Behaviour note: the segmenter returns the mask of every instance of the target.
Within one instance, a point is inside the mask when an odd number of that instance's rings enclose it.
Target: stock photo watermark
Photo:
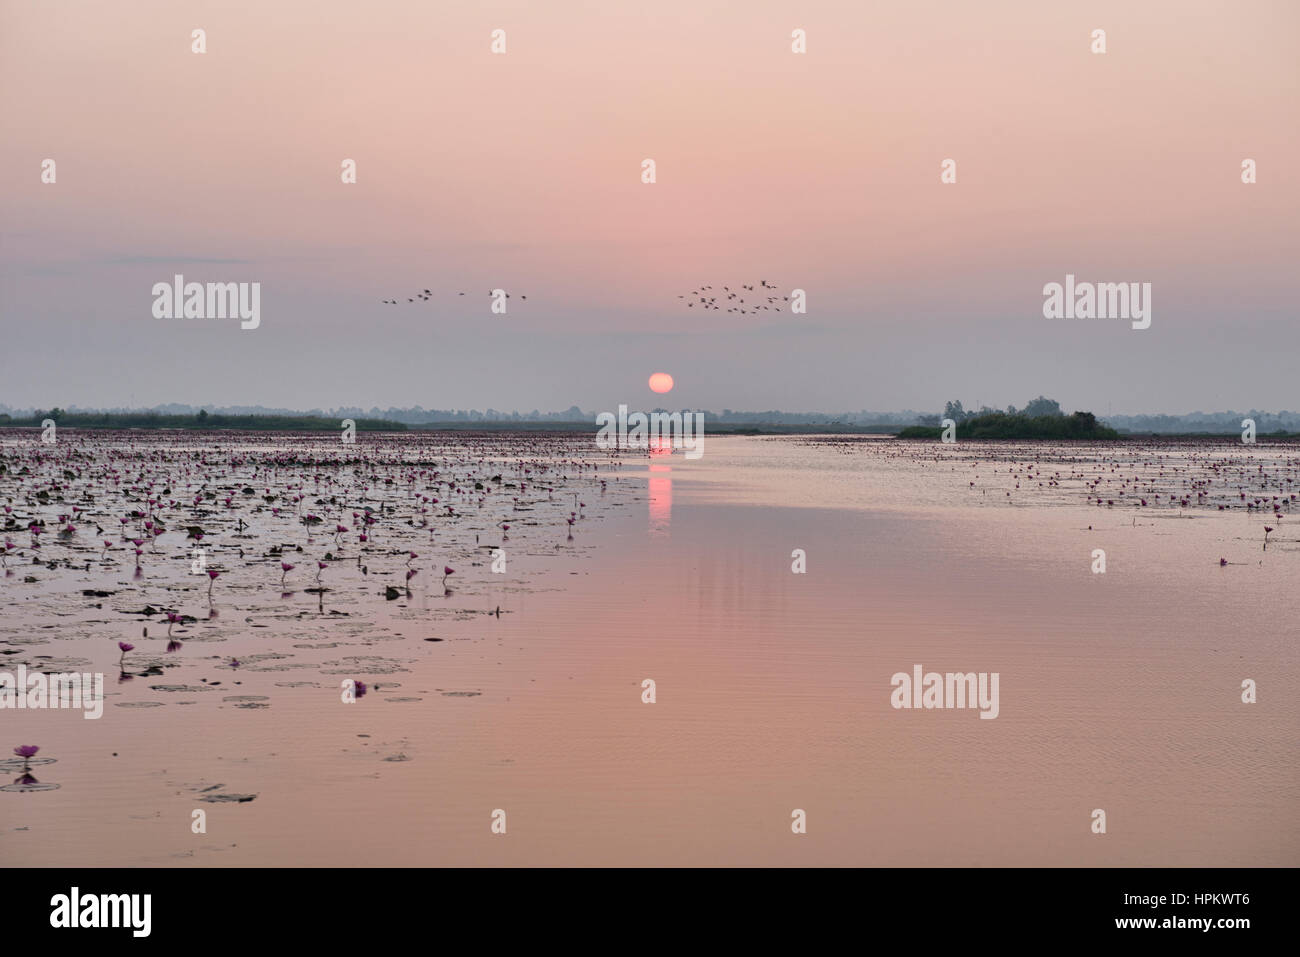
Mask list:
[[[100,673],[48,673],[37,671],[29,672],[25,665],[19,665],[16,672],[0,671],[0,709],[62,710],[75,709],[84,710],[83,718],[90,720],[99,719],[103,713],[103,697],[104,675]]]
[[[1076,282],[1074,274],[1066,274],[1065,283],[1050,282],[1043,287],[1044,302],[1043,317],[1050,319],[1108,319],[1131,320],[1132,329],[1143,330],[1151,326],[1151,282],[1109,282],[1096,284],[1091,282]]]
[[[603,412],[596,415],[596,424],[599,428],[596,437],[596,446],[603,450],[667,448],[683,450],[686,459],[698,459],[703,455],[704,437],[704,412],[676,412],[628,413],[628,406],[621,404],[617,413]]]
[[[978,709],[980,719],[995,719],[999,713],[999,673],[923,673],[922,665],[916,663],[911,674],[903,672],[895,673],[891,679],[891,704],[894,709]]]
[[[153,285],[151,292],[155,299],[151,310],[155,319],[241,319],[240,328],[246,330],[257,329],[260,324],[261,282],[185,282],[183,275],[176,274],[171,283],[160,282]]]
[[[131,928],[133,936],[139,938],[148,937],[151,932],[151,907],[152,899],[150,894],[82,894],[77,886],[73,886],[68,894],[58,894],[51,898],[50,926],[56,928]]]

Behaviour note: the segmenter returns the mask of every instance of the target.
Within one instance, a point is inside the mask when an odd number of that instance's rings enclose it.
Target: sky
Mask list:
[[[1296,303],[1300,173],[1300,5],[1289,0],[1054,2],[551,0],[104,2],[0,0],[0,402],[16,407],[226,405],[615,410],[620,403],[718,409],[939,410],[948,398],[1003,408],[1046,393],[1068,408],[1120,413],[1300,408],[1300,330]],[[1152,283],[1150,329],[1111,319],[1045,319],[1043,287],[1073,273],[1079,281]],[[154,283],[260,282],[260,326],[153,317]],[[739,315],[688,308],[678,294],[763,281],[807,293],[807,314]],[[675,378],[668,398],[646,388],[655,371]],[[493,288],[511,293],[506,315],[489,311]],[[956,183],[940,182],[943,160],[956,160]],[[792,53],[792,30],[805,30],[807,53]],[[1244,159],[1256,161],[1257,183],[1240,181]],[[356,160],[356,183],[341,182],[343,160]],[[192,30],[206,31],[206,53],[192,53]],[[506,53],[492,53],[492,31],[505,30]],[[56,182],[42,183],[43,160],[55,159]],[[656,161],[656,182],[641,182],[645,158]],[[1091,52],[1095,29],[1105,29],[1106,53]]]

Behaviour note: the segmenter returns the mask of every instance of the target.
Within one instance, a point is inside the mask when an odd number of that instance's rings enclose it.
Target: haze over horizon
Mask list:
[[[708,3],[646,7],[500,2],[366,11],[339,2],[36,5],[0,2],[0,182],[0,402],[19,407],[187,404],[611,410],[620,403],[763,410],[934,409],[950,397],[1000,408],[1042,393],[1097,415],[1296,408],[1297,145],[1300,84],[1293,47],[1300,7],[1286,2],[970,6],[924,3]],[[153,319],[151,287],[180,273],[190,282],[261,282],[261,324]],[[1044,319],[1042,286],[1070,274],[1083,281],[1152,283],[1152,323]],[[737,316],[684,308],[679,293],[763,281],[808,291],[807,315]],[[645,379],[660,370],[677,380],[669,397],[652,396]],[[488,289],[512,292],[508,315],[490,314]],[[1089,32],[1107,30],[1107,54],[1089,53]],[[808,53],[790,53],[792,28],[807,30]],[[491,30],[507,30],[508,53],[489,52]],[[940,162],[957,160],[958,182],[940,184]],[[1257,161],[1258,183],[1240,182],[1242,159]],[[344,158],[357,160],[357,184],[339,181]],[[207,30],[207,53],[190,52],[193,28]],[[40,182],[43,159],[57,160],[57,183]],[[640,182],[641,161],[656,159],[657,182]]]
[[[76,427],[78,423],[57,413],[116,416],[128,413],[163,416],[266,416],[269,422],[284,416],[386,420],[417,428],[424,426],[462,428],[470,422],[493,428],[515,421],[530,428],[539,423],[566,431],[576,423],[599,424],[601,413],[572,406],[563,410],[447,409],[412,407],[349,406],[302,408],[206,405],[167,403],[143,409],[63,407],[17,409],[0,402],[0,425],[12,425],[24,418],[43,420],[47,413],[60,422]],[[1068,416],[1074,411],[1042,395],[1023,405],[1008,409],[963,408],[961,401],[945,403],[941,413],[933,410],[775,410],[689,409],[705,413],[715,426],[725,430],[755,426],[790,427],[879,427],[889,430],[915,425],[938,425],[949,416],[960,422],[990,412],[1014,412],[1031,417],[1046,415]],[[1235,434],[1250,420],[1262,434],[1300,433],[1300,411],[1243,409],[1239,410],[1199,410],[1178,414],[1133,414],[1108,412],[1097,416],[1102,423],[1123,432]],[[656,402],[619,407],[630,411],[687,411],[673,404],[670,396],[658,396]],[[227,420],[218,427],[233,427]],[[133,427],[124,420],[119,427]]]

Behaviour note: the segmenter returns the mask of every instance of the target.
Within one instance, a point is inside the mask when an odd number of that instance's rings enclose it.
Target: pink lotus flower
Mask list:
[[[13,749],[13,753],[17,756],[28,759],[36,754],[40,750],[39,746],[29,745],[23,745]]]

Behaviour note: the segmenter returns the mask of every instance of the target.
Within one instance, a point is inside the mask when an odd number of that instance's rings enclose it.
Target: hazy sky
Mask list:
[[[1297,320],[1300,4],[1289,0],[939,2],[852,0],[601,0],[105,2],[0,0],[0,401],[11,405],[228,404],[610,409],[662,403],[645,386],[652,371],[674,375],[670,406],[785,410],[934,409],[950,398],[1004,407],[1046,392],[1067,407],[1119,412],[1300,408],[1300,324]],[[1123,320],[1045,320],[1042,287],[1070,273],[1086,281],[1152,283],[1152,327],[1138,332]],[[180,272],[190,281],[261,282],[261,324],[154,319],[152,286]],[[744,316],[684,308],[679,292],[762,281],[808,291],[808,315]],[[507,316],[488,312],[492,287],[512,292]],[[957,160],[957,184],[940,183],[940,163]],[[343,159],[357,160],[357,184],[340,182]],[[790,52],[794,28],[807,31],[807,54]],[[642,159],[657,161],[657,183],[641,183]],[[1243,159],[1257,161],[1258,183],[1241,183]],[[492,30],[506,30],[507,53],[490,53]],[[207,53],[191,53],[193,29],[206,30]],[[40,182],[44,159],[57,161],[57,183]],[[1089,52],[1096,28],[1106,30],[1107,53]],[[431,302],[404,302],[427,286]]]

